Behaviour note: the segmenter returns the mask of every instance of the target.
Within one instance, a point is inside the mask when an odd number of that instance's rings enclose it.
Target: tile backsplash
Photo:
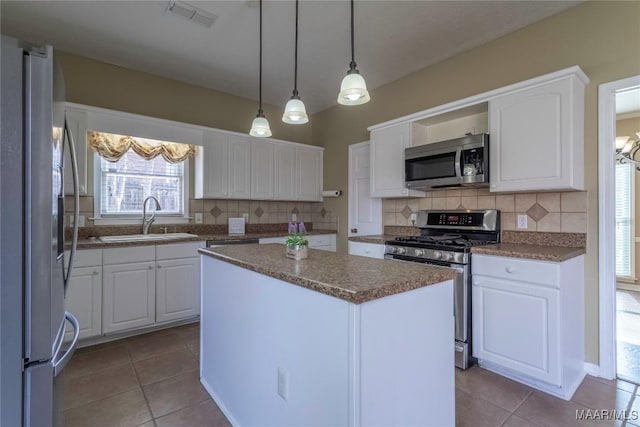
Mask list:
[[[411,226],[411,214],[424,209],[497,209],[501,211],[501,230],[510,230],[546,232],[560,232],[587,233],[587,192],[576,191],[566,192],[520,193],[490,193],[488,189],[454,189],[431,191],[423,198],[383,199],[383,226]],[[527,228],[520,229],[516,227],[518,214],[527,215]]]

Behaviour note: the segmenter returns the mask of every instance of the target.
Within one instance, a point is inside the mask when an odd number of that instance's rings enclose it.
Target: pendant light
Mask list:
[[[264,115],[262,107],[262,0],[259,1],[259,39],[260,43],[259,54],[259,109],[256,117],[254,118],[250,132],[249,132],[251,136],[260,137],[268,137],[272,135],[268,121]]]
[[[354,0],[351,0],[351,60],[348,72],[342,81],[339,95],[337,100],[339,104],[346,105],[358,105],[363,104],[369,101],[370,97],[366,87],[366,82],[356,67],[357,66],[354,57]]]
[[[294,77],[294,87],[292,96],[285,106],[285,110],[282,118],[283,122],[290,124],[303,124],[309,122],[305,106],[298,94],[297,87],[298,49],[298,11],[299,1],[295,0],[295,32]]]

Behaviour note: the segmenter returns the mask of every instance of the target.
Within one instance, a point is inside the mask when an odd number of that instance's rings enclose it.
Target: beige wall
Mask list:
[[[592,81],[586,88],[585,125],[585,171],[597,171],[597,90],[599,84],[640,74],[638,55],[640,51],[640,2],[602,2],[590,1],[504,37],[422,70],[372,91],[370,103],[357,107],[336,106],[313,116],[313,142],[325,147],[324,187],[348,190],[348,145],[370,139],[367,127],[378,123],[578,64]],[[588,224],[585,301],[586,319],[586,361],[598,364],[598,248],[597,173],[586,173]],[[342,251],[346,249],[348,195],[325,202],[340,218],[338,246]],[[368,70],[362,69],[365,78]]]

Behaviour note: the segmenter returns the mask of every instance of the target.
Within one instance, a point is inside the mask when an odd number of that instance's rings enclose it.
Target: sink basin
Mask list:
[[[105,236],[101,236],[99,239],[103,242],[125,242],[148,241],[162,241],[197,237],[197,235],[188,233],[167,233],[165,234],[147,234],[125,235]]]

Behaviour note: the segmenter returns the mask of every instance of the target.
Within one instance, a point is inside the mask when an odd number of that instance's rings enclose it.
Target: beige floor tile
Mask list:
[[[132,361],[135,362],[160,355],[166,354],[168,352],[177,351],[185,348],[184,340],[177,334],[168,334],[161,336],[157,336],[146,339],[140,339],[126,344],[129,351]]]
[[[180,375],[158,382],[143,387],[143,391],[146,397],[154,418],[159,417],[210,398],[209,394],[200,383],[198,370]]]
[[[472,396],[456,388],[456,427],[496,427],[501,425],[509,416],[509,412],[477,396]]]
[[[615,387],[614,385],[610,385],[599,382],[591,378],[587,377],[582,383],[573,396],[572,401],[592,409],[596,409],[601,410],[606,409],[611,410],[615,409],[620,410],[626,410],[633,394]]]
[[[589,409],[572,401],[566,401],[541,392],[536,391],[513,413],[516,415],[539,426],[546,427],[583,427],[617,425],[614,421],[609,422],[593,420],[577,420],[577,411]]]
[[[107,368],[117,365],[121,365],[130,362],[129,352],[125,346],[115,346],[113,347],[87,353],[74,355],[63,372],[67,379],[90,374],[95,374]]]
[[[191,406],[159,418],[155,420],[157,427],[226,427],[231,425],[212,399],[210,399],[195,405]]]
[[[584,379],[588,379],[612,386],[628,392],[633,393],[636,387],[635,384],[622,380],[618,379],[614,380],[609,380],[604,378],[598,377],[588,376]]]
[[[74,408],[91,402],[100,400],[138,387],[139,385],[132,364],[128,362],[122,365],[117,365],[100,371],[100,372],[72,378],[62,378],[63,386],[65,391],[63,409]]]
[[[200,343],[201,342],[197,341],[192,343],[187,344],[187,348],[191,351],[195,358],[199,361],[200,359]]]
[[[124,342],[121,340],[116,340],[97,344],[91,345],[79,348],[76,349],[74,353],[74,357],[84,354],[102,350],[109,349],[116,347],[123,346]]]
[[[456,376],[456,387],[472,396],[479,396],[488,401],[500,407],[509,411],[513,411],[533,392],[532,388],[526,386],[476,366],[464,371],[457,371]]]
[[[184,346],[177,351],[169,352],[165,354],[145,359],[140,361],[134,362],[134,366],[137,373],[140,384],[145,385],[160,381],[187,372],[199,370],[199,364],[197,360],[189,350]]]
[[[537,427],[537,425],[530,422],[519,417],[515,415],[511,415],[507,420],[501,427]]]
[[[151,415],[141,390],[137,388],[132,390],[95,402],[76,408],[65,411],[64,415],[65,419],[65,427],[114,427],[137,426],[142,424],[151,420]]]

